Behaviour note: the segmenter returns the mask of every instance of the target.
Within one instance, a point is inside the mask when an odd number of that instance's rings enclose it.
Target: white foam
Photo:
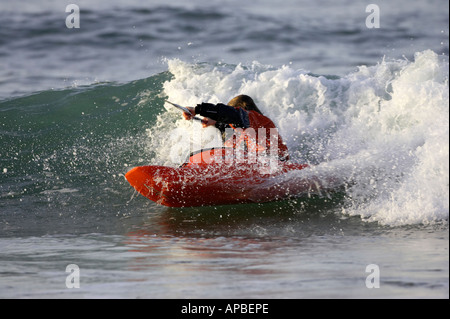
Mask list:
[[[362,66],[355,72],[344,77],[330,79],[287,67],[275,68],[254,62],[251,66],[231,65],[190,64],[179,60],[168,60],[168,67],[174,78],[164,84],[164,92],[170,101],[187,106],[194,106],[199,102],[225,103],[238,94],[251,95],[261,110],[274,121],[287,145],[294,160],[314,164],[321,175],[334,175],[348,183],[347,200],[344,213],[389,225],[417,224],[448,220],[449,182],[449,126],[448,59],[429,51],[416,53],[414,61],[382,61],[376,66]],[[211,147],[221,143],[217,131],[212,128],[205,130],[198,123],[182,120],[179,111],[167,108],[167,112],[160,115],[156,125],[149,130],[151,149],[156,152],[155,162],[164,165],[175,165],[174,160],[183,160],[190,151],[204,147]]]

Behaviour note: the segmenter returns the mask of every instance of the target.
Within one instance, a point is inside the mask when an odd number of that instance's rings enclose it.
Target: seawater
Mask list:
[[[78,3],[81,11],[81,29],[66,29],[64,22],[67,15],[55,1],[43,1],[41,7],[27,1],[22,7],[1,2],[0,25],[0,235],[0,298],[448,298],[449,125],[448,52],[448,4],[440,1],[391,4],[380,1],[381,29],[367,29],[365,5],[327,3],[325,7],[293,1],[284,6],[262,1],[242,6],[232,0],[220,6],[202,2],[142,5],[138,2]],[[312,168],[283,176],[277,183],[310,177],[333,183],[330,189],[285,201],[261,204],[174,209],[159,206],[134,192],[123,176],[134,165],[180,165],[191,150],[221,145],[216,131],[182,119],[178,111],[163,103],[165,99],[190,107],[202,102],[226,102],[239,93],[251,95],[264,113],[273,119],[288,146],[293,161],[310,164]],[[66,288],[67,266],[75,263],[80,269],[80,288]],[[380,288],[367,288],[368,265],[380,267]]]

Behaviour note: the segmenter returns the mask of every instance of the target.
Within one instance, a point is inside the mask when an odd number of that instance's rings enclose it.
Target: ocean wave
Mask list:
[[[190,107],[200,102],[225,103],[237,94],[246,94],[253,97],[261,110],[274,121],[288,146],[293,160],[311,164],[312,170],[299,174],[311,174],[326,179],[333,177],[343,186],[345,199],[333,208],[338,214],[359,216],[364,220],[395,226],[448,222],[449,176],[449,158],[448,59],[429,50],[416,53],[414,61],[382,59],[376,66],[362,66],[356,71],[343,76],[322,76],[288,66],[276,67],[260,64],[190,63],[175,59],[167,60],[168,71],[143,79],[123,84],[108,82],[41,92],[0,101],[0,112],[2,119],[0,185],[1,198],[9,203],[26,198],[30,205],[74,206],[73,210],[83,210],[80,206],[101,207],[105,210],[129,201],[128,187],[122,176],[130,167],[151,164],[175,166],[180,164],[191,150],[219,145],[221,141],[215,128],[202,129],[200,125],[183,120],[178,111],[163,103],[165,99]],[[76,193],[55,190],[76,189]]]
[[[365,220],[391,225],[431,223],[448,219],[449,178],[448,119],[448,60],[429,50],[416,53],[414,61],[402,60],[382,61],[373,67],[361,66],[356,72],[337,78],[313,75],[306,71],[293,69],[288,66],[274,68],[255,63],[249,66],[211,65],[196,65],[177,60],[169,60],[169,70],[175,77],[164,84],[164,92],[170,100],[186,105],[194,105],[202,101],[214,103],[227,101],[237,94],[247,94],[253,97],[262,111],[274,120],[296,161],[311,163],[325,177],[333,175],[348,185],[343,213],[360,216]],[[211,141],[216,142],[215,131],[206,132],[194,123],[187,123],[179,120],[173,129],[174,122],[167,119],[179,115],[169,112],[160,117],[156,126],[158,131],[163,131],[172,139],[163,141],[153,136],[160,136],[150,129],[149,134],[152,145],[161,150],[155,157],[166,160],[164,164],[170,164],[167,159],[173,158],[174,149],[166,146],[174,144],[178,152],[185,153],[192,147],[211,147]]]

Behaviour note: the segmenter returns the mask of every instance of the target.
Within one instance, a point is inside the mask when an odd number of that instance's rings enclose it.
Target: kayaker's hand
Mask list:
[[[205,128],[209,126],[215,125],[216,123],[216,121],[208,118],[203,118],[202,120],[202,124],[203,128]]]
[[[195,115],[195,108],[193,107],[186,107],[191,113],[191,114],[184,112],[183,113],[183,117],[187,120],[191,120]]]

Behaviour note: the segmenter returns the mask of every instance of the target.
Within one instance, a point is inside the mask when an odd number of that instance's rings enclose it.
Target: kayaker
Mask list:
[[[282,140],[274,123],[259,110],[252,98],[246,95],[239,95],[230,100],[227,105],[221,103],[217,104],[203,103],[199,104],[195,107],[187,107],[191,113],[183,113],[185,119],[189,120],[197,114],[205,117],[202,122],[204,128],[213,125],[223,133],[227,131],[227,128],[232,128],[235,134],[225,141],[225,146],[239,147],[243,141],[247,150],[255,150],[259,153],[263,152],[270,154],[271,148],[277,148],[278,156],[280,160],[284,161],[289,159],[288,149],[286,145]],[[262,132],[266,133],[264,137],[256,136]],[[237,139],[236,132],[240,133]]]

